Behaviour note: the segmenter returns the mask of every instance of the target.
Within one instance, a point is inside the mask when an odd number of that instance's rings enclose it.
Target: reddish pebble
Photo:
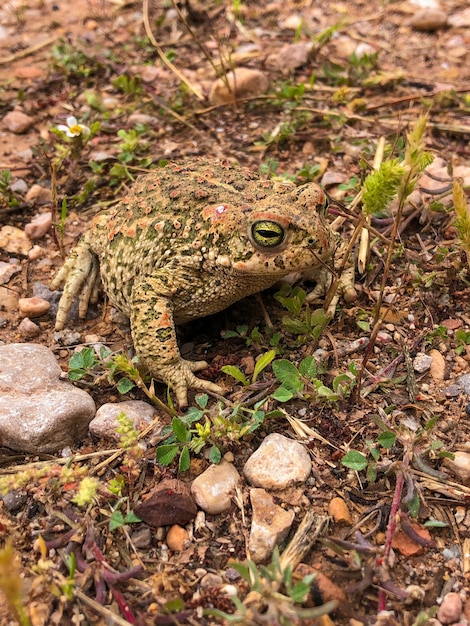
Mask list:
[[[33,240],[38,239],[42,237],[48,232],[52,225],[52,212],[46,212],[41,214],[36,217],[29,223],[25,227],[25,232],[28,237]]]
[[[29,298],[19,298],[19,310],[20,316],[33,318],[41,316],[48,312],[50,308],[50,303],[42,298],[34,297]]]
[[[18,326],[18,330],[23,337],[29,338],[36,337],[40,332],[40,327],[29,318],[25,317]]]
[[[437,617],[441,624],[455,624],[460,618],[463,608],[462,601],[458,593],[454,592],[450,592],[443,598],[442,603],[437,614]]]

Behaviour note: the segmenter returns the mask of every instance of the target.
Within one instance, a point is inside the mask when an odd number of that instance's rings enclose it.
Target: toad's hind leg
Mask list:
[[[55,329],[60,330],[64,328],[73,301],[78,295],[79,301],[79,317],[83,319],[86,315],[89,303],[93,298],[96,293],[99,280],[99,264],[97,256],[92,252],[86,238],[81,240],[68,257],[64,265],[52,281],[50,285],[51,290],[55,290],[64,285],[64,289],[60,299],[56,319]]]

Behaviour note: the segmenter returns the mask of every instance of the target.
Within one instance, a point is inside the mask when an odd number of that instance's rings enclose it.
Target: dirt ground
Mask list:
[[[270,292],[262,296],[284,357],[296,363],[320,347],[326,357],[322,383],[331,388],[336,375],[362,366],[362,391],[330,402],[313,397],[282,404],[285,412],[301,417],[311,430],[303,440],[311,453],[315,480],[282,502],[297,511],[292,535],[308,511],[324,517],[334,496],[343,497],[353,521],[345,525],[332,523],[302,560],[306,571],[320,571],[325,581],[312,584],[309,606],[340,598],[339,608],[322,619],[244,617],[238,624],[417,625],[432,623],[442,597],[455,590],[463,600],[461,624],[470,623],[470,467],[453,474],[445,454],[469,453],[468,396],[454,387],[459,376],[469,372],[470,332],[468,262],[458,236],[451,193],[452,172],[470,180],[470,18],[467,1],[443,1],[437,9],[429,2],[268,2],[260,1],[166,2],[11,0],[0,6],[0,119],[15,109],[30,119],[24,133],[0,124],[0,224],[23,229],[36,215],[53,210],[56,225],[66,205],[63,245],[68,251],[96,212],[121,198],[137,175],[164,161],[190,156],[226,158],[268,175],[288,175],[297,182],[320,181],[343,208],[351,203],[372,166],[377,146],[384,137],[386,154],[402,159],[406,133],[427,110],[426,148],[441,166],[401,217],[381,310],[387,342],[355,343],[360,337],[370,338],[394,220],[394,211],[371,218],[371,250],[364,266],[355,273],[358,295],[355,303],[343,304],[318,341],[289,331],[282,321],[287,312]],[[245,561],[251,515],[247,485],[229,513],[206,517],[204,525],[194,529],[190,547],[180,552],[164,552],[165,531],[155,529],[144,548],[132,544],[138,523],[109,530],[109,508],[102,494],[87,508],[70,503],[78,484],[60,490],[54,472],[17,489],[23,504],[13,512],[0,510],[1,541],[11,538],[17,555],[0,557],[0,588],[5,592],[5,579],[22,578],[19,604],[27,608],[20,624],[213,624],[230,622],[202,614],[210,606],[232,614],[236,609],[222,587],[234,583],[243,601],[250,586],[234,574],[233,561]],[[210,319],[181,328],[180,344],[191,359],[204,352],[211,365],[206,377],[222,381],[221,365],[232,364],[246,369],[272,346],[258,302],[252,298]],[[159,466],[152,445],[141,459],[114,457],[107,444],[86,439],[73,451],[80,466],[106,483],[124,474],[126,503],[130,509],[164,477],[189,481],[210,464],[204,455],[193,457],[190,471],[179,475],[177,465]],[[17,298],[33,296],[36,283],[47,286],[63,260],[51,230],[35,242],[41,249],[34,258],[0,249],[0,260],[19,258],[23,270],[0,290],[0,340],[5,343],[31,341],[21,332]],[[260,70],[256,84],[246,96],[223,105],[209,98],[217,73],[239,66]],[[276,418],[239,441],[221,438],[220,446],[239,469],[270,431],[302,438],[285,419]],[[97,317],[74,324],[81,337],[96,335],[113,350],[130,350],[130,339],[98,307]],[[54,339],[53,316],[39,317],[36,341],[54,349],[64,370],[76,345],[61,348]],[[0,450],[2,477],[55,461]],[[86,569],[68,578],[63,549],[85,545]],[[55,129],[73,115],[92,132],[87,140],[71,141]],[[86,385],[98,405],[122,398],[109,383]],[[140,565],[137,575],[117,577],[101,590],[103,561],[120,574]],[[368,458],[368,470],[348,467],[341,460],[352,449]],[[419,353],[432,356],[432,369],[416,374],[412,364]],[[355,204],[342,228],[348,239],[360,215],[360,203]],[[1,600],[0,624],[16,624],[15,612]],[[220,576],[220,585],[200,586],[204,571]],[[393,447],[378,445],[385,426],[395,437]],[[25,194],[37,183],[43,192],[26,201]],[[221,331],[238,329],[239,338],[221,339]],[[426,12],[420,27],[409,22],[421,10]],[[125,398],[146,399],[135,387]],[[165,402],[165,387],[156,385],[156,394]],[[261,380],[270,381],[273,375],[267,367]],[[393,537],[393,553],[383,553]],[[170,420],[161,410],[162,424]]]

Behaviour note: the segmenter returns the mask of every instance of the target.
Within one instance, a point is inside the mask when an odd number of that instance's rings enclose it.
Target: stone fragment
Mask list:
[[[27,257],[29,251],[32,246],[31,242],[25,233],[21,229],[7,225],[0,228],[0,248],[9,253],[16,254],[20,254]]]
[[[258,96],[264,94],[268,90],[269,84],[269,79],[264,73],[258,70],[244,67],[240,67],[232,71],[227,73],[224,78],[218,78],[212,85],[209,97],[211,104],[215,105],[219,105],[233,102],[238,99]]]
[[[25,317],[18,326],[18,330],[21,336],[25,338],[34,338],[40,334],[40,329],[38,325],[29,318]]]
[[[134,508],[135,514],[148,525],[155,528],[177,524],[181,526],[189,522],[196,516],[197,510],[196,504],[190,494],[189,486],[185,483],[177,479],[166,479],[161,481],[145,500]]]
[[[18,303],[20,316],[33,318],[41,316],[48,312],[51,306],[49,302],[41,298],[35,297],[31,297],[29,298],[20,298]]]
[[[328,513],[333,519],[336,524],[341,525],[351,525],[352,523],[351,515],[346,503],[343,499],[339,497],[335,497],[329,502],[328,509]]]
[[[417,11],[409,21],[409,26],[415,30],[427,32],[432,32],[440,29],[446,27],[447,23],[447,15],[445,11],[435,8],[426,8],[419,11]]]
[[[131,534],[131,539],[132,545],[136,548],[145,550],[151,546],[152,533],[151,529],[147,526],[143,526],[139,528]]]
[[[253,511],[253,516],[252,520],[248,545],[251,559],[256,563],[261,563],[267,561],[271,556],[275,546],[280,544],[287,536],[294,520],[295,515],[293,511],[287,511],[278,505],[275,504],[273,498],[263,489],[255,488],[250,490],[250,499]]]
[[[338,601],[338,611],[343,612],[348,599],[346,593],[326,576],[315,567],[302,563],[301,563],[294,569],[294,575],[295,579],[302,578],[308,575],[315,574],[315,577],[311,584],[311,588],[313,591],[316,601],[320,604],[333,600]]]
[[[187,548],[190,543],[189,534],[187,530],[179,525],[174,525],[170,527],[166,536],[166,543],[170,550],[177,552],[181,552]]]
[[[309,59],[313,46],[313,42],[296,42],[298,43],[287,44],[283,46],[279,52],[275,55],[276,63],[279,68],[282,72],[286,73],[306,65]]]
[[[29,344],[13,344],[0,346],[0,444],[14,450],[35,454],[54,453],[67,446],[71,446],[86,436],[89,422],[95,413],[94,403],[89,394],[60,379],[62,372],[52,352],[43,345]]]
[[[223,459],[219,465],[212,465],[201,474],[194,479],[191,488],[191,492],[198,506],[207,513],[214,515],[227,511],[231,508],[232,501],[231,500],[236,488],[240,481],[240,477],[235,467]]]
[[[311,463],[309,455],[304,446],[298,442],[276,433],[272,433],[266,437],[258,449],[248,459],[244,467],[244,474],[250,485],[270,490],[283,489],[293,485],[305,482],[311,471]]]
[[[432,359],[430,367],[430,374],[433,379],[437,381],[441,381],[445,379],[445,360],[442,354],[436,349],[432,349],[430,352],[431,359]]]
[[[392,542],[392,547],[406,557],[408,557],[419,554],[423,551],[424,545],[416,542],[407,534],[401,530],[398,530],[394,535]],[[428,530],[414,521],[410,521],[410,525],[414,533],[418,536],[425,542],[432,542],[431,536]]]
[[[454,458],[444,458],[444,463],[447,468],[465,484],[470,484],[470,453],[465,452],[461,451],[454,452]]]
[[[52,193],[50,189],[42,186],[38,184],[33,184],[26,194],[25,199],[26,203],[31,206],[35,204],[39,205],[46,204],[50,204],[52,200]]]
[[[437,615],[439,622],[444,625],[453,624],[459,621],[462,613],[463,607],[462,601],[459,594],[455,592],[450,592],[445,595],[439,608]]]
[[[52,212],[45,212],[33,218],[31,222],[26,225],[24,230],[26,234],[31,240],[38,239],[44,236],[50,229],[52,225]]]
[[[19,179],[15,181],[9,187],[12,192],[15,193],[23,195],[27,192],[28,188],[28,186],[25,180],[23,179]]]
[[[428,355],[424,353],[418,353],[413,360],[413,367],[416,372],[420,374],[430,369],[432,362],[432,356]]]
[[[26,132],[34,123],[34,119],[22,112],[17,110],[14,110],[7,113],[3,118],[3,125],[11,132],[15,134],[21,134]]]
[[[43,78],[45,74],[44,70],[38,67],[34,66],[21,66],[16,68],[14,73],[16,78],[25,79],[32,79]]]
[[[302,15],[298,14],[292,14],[285,18],[280,25],[280,27],[286,29],[296,31],[303,23],[303,19]]]
[[[21,265],[14,261],[12,262],[8,262],[0,261],[0,284],[7,284],[12,276],[17,273],[21,271]]]
[[[125,401],[116,403],[107,403],[103,405],[98,409],[94,418],[89,425],[90,433],[100,439],[110,439],[116,441],[120,441],[121,437],[117,431],[119,424],[117,417],[123,412],[133,423],[134,430],[142,431],[153,422],[155,414],[154,408],[148,403],[141,401]]]
[[[133,125],[140,124],[149,126],[154,127],[158,125],[159,121],[157,117],[148,114],[140,113],[134,113],[129,116],[128,121],[128,125]]]

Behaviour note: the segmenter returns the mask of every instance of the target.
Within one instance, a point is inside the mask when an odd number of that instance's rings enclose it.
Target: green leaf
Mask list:
[[[117,510],[112,513],[110,517],[109,524],[109,530],[112,531],[124,525],[125,521],[124,522],[124,517],[121,511]]]
[[[367,481],[370,483],[375,483],[375,482],[377,478],[377,464],[374,462],[370,462],[367,468],[366,475]]]
[[[368,465],[368,461],[366,456],[360,452],[355,450],[349,450],[343,457],[341,461],[342,465],[356,471],[361,471],[365,469]]]
[[[408,509],[412,518],[417,519],[419,513],[420,505],[420,499],[418,493],[414,493],[411,499],[408,503]]]
[[[245,386],[249,385],[249,381],[237,366],[228,365],[226,366],[222,366],[221,369],[223,372],[231,376],[241,383],[241,384]]]
[[[305,323],[300,320],[294,319],[288,316],[283,316],[282,321],[282,325],[285,330],[290,333],[299,335],[308,333],[309,329]]]
[[[359,328],[360,329],[366,332],[370,331],[370,326],[369,322],[365,321],[357,321],[356,323]]]
[[[125,394],[135,387],[135,385],[132,381],[127,378],[123,378],[118,381],[116,388],[121,394]]]
[[[88,369],[93,367],[97,362],[94,350],[93,348],[85,348],[85,349],[81,351],[83,356],[83,365],[84,369]]]
[[[84,361],[82,351],[78,352],[75,352],[71,357],[69,361],[69,369],[83,369],[84,365]]]
[[[216,445],[212,445],[209,452],[209,459],[213,464],[217,465],[220,463],[222,455],[221,456],[221,452],[219,449]]]
[[[313,379],[317,374],[317,365],[314,356],[308,356],[302,360],[299,365],[299,371],[302,376],[309,379]]]
[[[205,409],[207,407],[208,401],[209,398],[207,394],[200,394],[195,397],[195,400],[198,405],[201,409]]]
[[[282,386],[277,389],[274,392],[271,396],[274,399],[280,402],[286,402],[293,398],[294,394],[289,390]]]
[[[290,595],[294,602],[299,603],[303,603],[306,599],[306,597],[310,590],[310,581],[316,576],[311,575],[307,577],[311,579],[307,582],[303,580],[295,584],[291,591]]]
[[[190,455],[189,450],[187,446],[184,446],[182,449],[179,461],[179,472],[184,472],[188,470],[190,466]]]
[[[186,442],[188,439],[188,431],[183,421],[179,418],[175,417],[172,421],[171,426],[177,440],[181,442]]]
[[[223,330],[221,333],[222,338],[225,339],[234,338],[238,338],[241,336],[240,335],[237,331],[231,330]]]
[[[424,527],[431,528],[445,528],[449,526],[449,524],[440,520],[430,519],[431,520],[427,520],[424,524]]]
[[[82,369],[72,369],[74,370],[69,370],[68,376],[69,380],[73,381],[77,381],[84,377],[87,373]]]
[[[179,447],[177,444],[162,444],[161,446],[157,447],[156,451],[157,459],[160,464],[164,466],[170,465],[178,453]]]
[[[383,448],[387,449],[391,449],[394,444],[395,444],[397,437],[394,433],[389,431],[386,431],[382,433],[377,437],[377,443],[379,443]]]
[[[133,512],[135,511],[129,511],[131,512],[127,513],[124,519],[125,524],[136,523],[143,521]]]
[[[310,322],[312,326],[327,326],[329,319],[324,310],[322,309],[317,309],[310,313]]]
[[[277,379],[281,382],[282,386],[295,392],[300,391],[303,387],[303,382],[301,381],[299,372],[293,363],[286,359],[282,359],[272,362],[272,368]]]
[[[273,349],[262,355],[258,359],[255,364],[252,380],[253,384],[256,381],[260,373],[272,362],[276,355],[276,350]]]

